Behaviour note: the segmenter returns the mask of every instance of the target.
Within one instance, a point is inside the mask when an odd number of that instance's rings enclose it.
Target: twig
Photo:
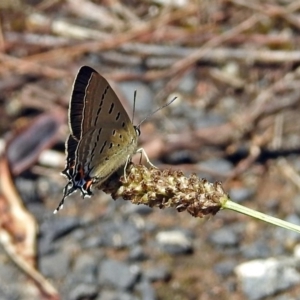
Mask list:
[[[165,85],[165,88],[156,96],[159,98],[164,98],[172,90],[173,90],[178,80],[178,75],[180,75],[192,66],[201,58],[208,53],[210,49],[215,47],[228,40],[238,34],[242,32],[251,28],[262,19],[256,15],[253,15],[245,21],[233,28],[227,31],[221,35],[216,37],[209,41],[205,44],[198,50],[194,51],[191,55],[176,62],[171,68],[166,71],[156,71],[148,72],[147,79],[156,78],[169,77],[173,78]]]
[[[45,295],[50,299],[57,300],[58,298],[58,294],[56,290],[42,275],[35,267],[36,251],[35,244],[36,242],[37,226],[35,218],[26,210],[20,197],[14,185],[9,168],[7,160],[4,158],[0,158],[0,172],[1,176],[0,181],[0,200],[1,204],[0,237],[0,241],[7,253],[20,269],[22,269],[35,283],[41,293]]]
[[[47,66],[43,65],[23,59],[18,58],[8,55],[0,53],[0,59],[1,63],[0,70],[0,74],[6,72],[7,72],[8,66],[12,69],[17,69],[18,73],[27,74],[37,74],[45,76],[51,78],[61,78],[67,76],[68,76],[68,72]]]
[[[181,59],[190,55],[196,50],[194,48],[148,44],[134,43],[126,43],[120,47],[120,50],[111,50],[102,52],[101,55],[107,63],[111,62],[123,65],[140,65],[143,60],[148,69],[157,68],[161,69],[168,68]],[[217,48],[212,48],[199,59],[199,61],[211,62],[217,64],[226,62],[230,60],[235,60],[251,64],[256,63],[279,63],[295,63],[300,62],[300,51],[293,51],[257,49],[237,49],[221,47]],[[141,74],[144,80],[149,79],[148,76],[144,76]]]
[[[94,3],[89,1],[75,0],[69,0],[65,2],[67,2],[67,6],[70,11],[75,14],[81,18],[85,18],[93,21],[98,23],[101,27],[106,28],[110,28],[116,30],[122,29],[125,25],[123,21],[119,18],[116,18],[105,6],[97,5]]]
[[[269,17],[281,17],[294,26],[299,29],[300,27],[299,17],[293,14],[292,13],[298,10],[300,6],[300,1],[294,1],[285,8],[284,7],[272,4],[262,5],[257,4],[249,1],[239,0],[230,0],[232,3],[243,6],[249,8]]]
[[[83,40],[90,40],[88,39],[97,40],[102,40],[108,37],[110,35],[99,30],[95,30],[75,25],[65,21],[59,20],[53,20],[41,14],[35,13],[28,16],[27,20],[28,26],[32,27],[32,29],[37,29],[40,31],[44,30],[49,32],[49,30],[53,33],[63,37],[78,39]]]
[[[95,52],[111,49],[117,47],[122,44],[129,41],[145,35],[150,32],[152,33],[162,27],[169,23],[174,21],[188,16],[195,13],[195,6],[189,6],[183,11],[177,11],[171,14],[165,15],[163,19],[161,18],[155,19],[149,22],[138,27],[135,27],[125,32],[120,33],[116,34],[112,37],[100,42],[87,42],[80,44],[53,50],[29,56],[23,59],[31,61],[42,63],[52,61],[57,59],[63,57],[67,60],[72,60],[73,57],[80,55],[86,52],[90,53]]]
[[[285,158],[280,158],[278,162],[278,167],[279,165],[280,169],[285,176],[290,180],[300,189],[300,178],[299,174],[295,170],[288,162]]]

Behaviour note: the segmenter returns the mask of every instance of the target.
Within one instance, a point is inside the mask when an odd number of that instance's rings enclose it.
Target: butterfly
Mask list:
[[[53,213],[57,213],[63,206],[65,198],[70,195],[78,189],[83,197],[92,195],[91,186],[100,186],[113,174],[121,167],[125,165],[137,149],[137,140],[140,133],[139,126],[134,126],[119,99],[105,78],[89,66],[83,66],[80,69],[74,82],[72,95],[69,106],[68,119],[70,134],[66,141],[66,165],[62,173],[68,180],[63,192],[63,198]]]

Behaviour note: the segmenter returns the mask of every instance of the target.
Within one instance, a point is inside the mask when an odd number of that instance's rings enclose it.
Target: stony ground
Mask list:
[[[185,212],[179,213],[174,209],[154,209],[119,199],[115,201],[98,189],[92,198],[83,200],[77,192],[68,198],[63,210],[56,215],[51,214],[61,199],[66,180],[58,174],[64,167],[64,142],[68,134],[67,111],[73,81],[81,65],[89,65],[109,79],[131,116],[134,90],[137,90],[135,123],[176,96],[177,100],[148,119],[142,126],[139,144],[143,146],[154,164],[161,169],[179,169],[187,175],[195,173],[211,182],[222,181],[224,188],[235,202],[300,225],[299,173],[300,169],[300,100],[299,1],[262,1],[252,2],[231,0],[189,1],[33,1],[0,1],[0,127],[2,155],[0,166],[8,165],[8,171],[0,167],[0,299],[102,299],[167,299],[224,299],[243,300],[270,299],[283,300],[300,299],[299,245],[300,235],[227,210],[221,211],[214,217],[194,218]],[[13,210],[21,203],[25,205],[24,214]],[[39,230],[29,229],[35,221]],[[24,271],[26,263],[33,269]]]

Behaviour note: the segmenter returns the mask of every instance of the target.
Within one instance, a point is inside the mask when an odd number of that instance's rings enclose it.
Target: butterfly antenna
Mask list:
[[[153,115],[162,109],[168,106],[174,102],[177,98],[178,97],[174,97],[172,100],[158,108],[154,111],[152,112],[143,119],[136,127],[136,128],[140,128],[141,124],[144,122]]]
[[[137,90],[134,91],[133,107],[132,120],[132,124],[134,122],[134,118],[136,106],[136,102]]]

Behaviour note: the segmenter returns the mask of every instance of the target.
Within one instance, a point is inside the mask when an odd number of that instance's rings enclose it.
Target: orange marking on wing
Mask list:
[[[92,184],[92,179],[91,179],[87,181],[86,184],[86,190],[88,190]]]

